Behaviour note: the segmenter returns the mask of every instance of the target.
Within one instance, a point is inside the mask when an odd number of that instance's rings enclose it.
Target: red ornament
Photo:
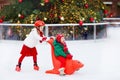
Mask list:
[[[109,17],[113,17],[113,14],[112,11],[109,15]]]
[[[88,4],[87,3],[84,5],[86,9],[87,7],[88,9]]]
[[[0,19],[0,23],[3,23],[3,19]]]
[[[83,21],[81,19],[79,22],[80,27],[81,26],[83,25]]]
[[[104,13],[105,15],[108,14],[108,10],[104,10]]]
[[[90,17],[90,22],[93,22],[94,20],[94,18],[92,17]]]
[[[22,0],[18,0],[19,3],[22,3],[24,1]]]
[[[44,0],[45,3],[48,3],[50,1],[48,0]]]
[[[23,19],[24,19],[24,15],[21,15],[20,18]]]

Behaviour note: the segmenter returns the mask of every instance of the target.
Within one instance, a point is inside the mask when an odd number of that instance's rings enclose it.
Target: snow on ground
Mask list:
[[[118,28],[109,27],[107,31],[108,33],[108,38],[106,39],[92,40],[88,40],[82,41],[84,40],[76,41],[67,41],[68,46],[70,51],[73,55],[74,57],[72,58],[80,61],[83,62],[85,66],[80,70],[76,72],[72,75],[67,75],[63,77],[53,74],[46,74],[45,71],[53,68],[52,67],[52,66],[50,46],[48,43],[39,44],[37,45],[38,53],[38,64],[40,67],[40,71],[34,71],[33,68],[33,64],[32,57],[27,57],[23,60],[21,72],[17,72],[15,71],[15,67],[20,56],[19,52],[20,52],[22,45],[23,41],[14,41],[0,40],[0,80],[120,80],[120,57],[120,41],[119,43],[120,37],[120,28],[116,27]]]

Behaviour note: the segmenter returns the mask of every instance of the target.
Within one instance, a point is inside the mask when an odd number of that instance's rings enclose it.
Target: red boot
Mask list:
[[[34,64],[34,70],[40,71],[39,70],[39,66],[36,64]]]
[[[22,71],[21,70],[20,66],[18,65],[17,64],[15,70],[18,72]]]

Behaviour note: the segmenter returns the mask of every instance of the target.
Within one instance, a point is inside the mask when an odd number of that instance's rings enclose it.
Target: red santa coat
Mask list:
[[[39,43],[40,40],[42,40],[42,38],[37,32],[36,28],[33,28],[29,35],[27,37],[24,41],[22,49],[20,53],[21,54],[26,56],[30,56],[37,55],[38,54],[35,46]]]

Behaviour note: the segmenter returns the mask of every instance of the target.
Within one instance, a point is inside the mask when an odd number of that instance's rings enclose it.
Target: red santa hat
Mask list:
[[[61,38],[64,37],[62,34],[57,34],[56,36],[56,40],[59,42],[61,42]]]
[[[37,20],[34,24],[35,27],[45,26],[45,23],[43,21],[39,20]]]

